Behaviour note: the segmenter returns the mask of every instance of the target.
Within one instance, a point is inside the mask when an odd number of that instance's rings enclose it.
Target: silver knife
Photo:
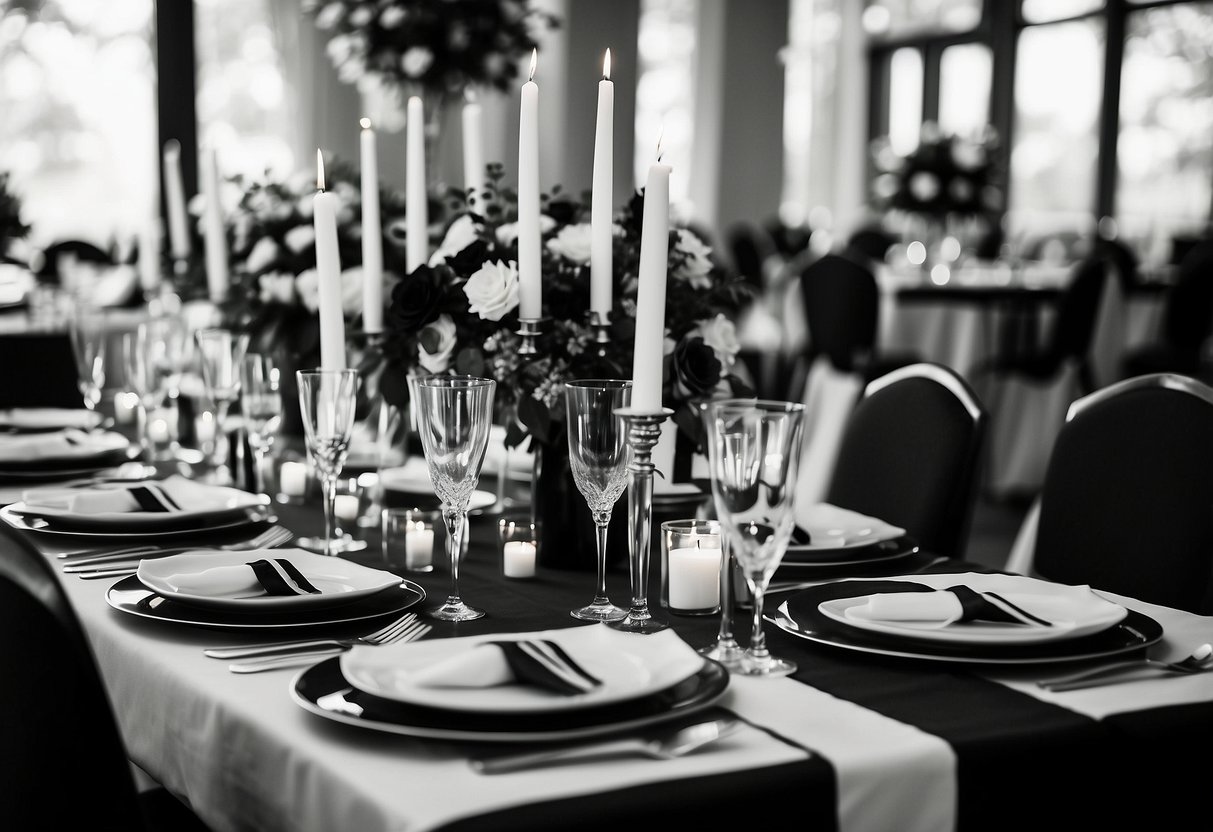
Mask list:
[[[302,653],[297,652],[289,655],[250,659],[229,664],[228,669],[234,673],[246,674],[285,668],[313,665],[320,659],[344,652],[344,648],[329,648],[315,650]]]

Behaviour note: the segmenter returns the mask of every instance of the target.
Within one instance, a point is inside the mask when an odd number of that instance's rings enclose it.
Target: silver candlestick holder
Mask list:
[[[542,333],[542,324],[545,318],[520,318],[517,333],[523,339],[518,350],[518,356],[533,356],[538,354],[536,343],[537,339]]]
[[[594,340],[597,346],[597,353],[600,358],[606,355],[607,346],[610,342],[609,332],[610,326],[610,312],[589,311],[588,315],[589,325],[594,331]]]
[[[653,474],[656,468],[651,459],[652,451],[660,438],[662,423],[673,414],[673,410],[665,408],[655,412],[639,412],[630,407],[614,411],[626,421],[628,432],[628,441],[632,449],[632,457],[629,467],[631,478],[628,489],[630,554],[629,561],[632,594],[631,605],[627,616],[620,621],[607,625],[616,629],[638,633],[653,633],[669,628],[668,624],[653,618],[649,610],[647,595],[653,501]]]

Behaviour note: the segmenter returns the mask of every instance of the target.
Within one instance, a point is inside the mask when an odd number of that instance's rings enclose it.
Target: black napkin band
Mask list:
[[[487,643],[501,648],[512,673],[518,681],[565,695],[572,695],[585,693],[601,685],[602,681],[585,670],[558,645],[550,640],[536,641],[496,641]]]
[[[129,494],[135,499],[141,511],[150,512],[164,512],[179,511],[180,507],[163,489],[144,486],[135,486],[127,489]]]
[[[252,568],[257,579],[269,595],[285,596],[321,593],[298,569],[293,563],[285,559],[262,559],[247,564]]]
[[[999,595],[991,592],[980,593],[964,585],[957,585],[946,590],[955,595],[961,603],[962,613],[958,621],[986,621],[1042,626],[1052,626],[1052,623],[1033,615]]]

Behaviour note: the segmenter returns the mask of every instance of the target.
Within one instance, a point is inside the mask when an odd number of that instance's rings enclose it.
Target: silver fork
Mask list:
[[[274,655],[286,652],[302,652],[320,649],[344,649],[357,645],[375,646],[392,643],[399,640],[410,625],[418,622],[417,613],[409,612],[391,622],[382,628],[367,635],[340,639],[334,638],[277,642],[233,647],[206,648],[203,652],[208,657],[219,659],[240,659]]]
[[[264,657],[246,659],[229,664],[229,670],[234,673],[254,673],[276,669],[300,666],[314,663],[318,659],[341,653],[353,645],[340,645]],[[379,645],[417,641],[432,630],[432,626],[419,620],[414,620],[387,639],[376,642]]]
[[[157,558],[197,549],[225,551],[244,551],[281,546],[294,538],[294,532],[282,526],[274,526],[251,539],[217,546],[195,545],[158,549],[133,557],[129,555],[99,555],[94,558],[75,560],[63,568],[64,573],[74,574],[83,579],[114,577],[133,574],[137,571],[140,560]]]

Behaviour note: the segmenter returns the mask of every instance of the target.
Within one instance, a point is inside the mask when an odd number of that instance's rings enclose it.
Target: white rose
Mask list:
[[[314,212],[314,192],[313,194],[299,198],[296,202],[293,210],[297,212],[301,218],[308,220],[312,219]],[[290,213],[289,206],[287,212],[279,219],[286,219]],[[313,189],[315,188],[313,179]]]
[[[333,2],[325,6],[316,16],[315,23],[316,27],[322,30],[327,30],[333,28],[340,20],[344,12],[341,2]]]
[[[319,279],[317,269],[308,269],[296,276],[294,280],[294,286],[302,304],[310,311],[315,312],[319,309]]]
[[[517,223],[506,223],[499,226],[496,232],[496,239],[500,245],[507,246],[511,244],[517,239],[518,233]],[[541,214],[539,219],[540,231],[541,235],[546,233],[553,229],[556,225],[556,220],[545,214]]]
[[[712,348],[724,366],[732,366],[740,349],[740,343],[738,339],[734,322],[723,314],[718,314],[714,318],[700,321],[696,328],[696,334],[703,338],[705,344]]]
[[[344,317],[351,318],[355,317],[363,311],[364,271],[360,265],[343,270],[341,274],[342,300],[343,313]]]
[[[365,74],[366,70],[366,63],[363,57],[359,56],[352,56],[346,61],[340,64],[337,70],[338,74],[338,78],[342,83],[351,84],[355,83],[361,79]]]
[[[325,48],[327,54],[332,62],[336,65],[341,65],[348,59],[352,52],[352,44],[348,36],[342,35],[337,35],[330,39]]]
[[[552,252],[574,263],[584,264],[590,262],[592,241],[592,227],[588,222],[564,227],[547,245]]]
[[[908,185],[910,192],[918,201],[925,202],[932,200],[938,195],[940,188],[939,179],[933,174],[925,171],[921,171],[911,175]]]
[[[407,15],[406,11],[402,7],[396,6],[390,6],[381,12],[379,20],[380,26],[385,29],[392,29],[396,28],[403,22]]]
[[[314,243],[315,239],[315,231],[312,225],[299,224],[285,233],[284,238],[285,245],[293,252],[298,254]]]
[[[406,76],[413,78],[420,77],[432,64],[434,56],[430,49],[420,46],[414,46],[407,50],[401,58],[401,67]]]
[[[260,300],[264,303],[275,303],[290,304],[294,296],[296,279],[291,275],[280,271],[263,275],[258,278],[260,293]]]
[[[475,312],[483,319],[498,321],[506,314],[519,305],[519,283],[516,263],[512,260],[507,264],[499,260],[495,263],[485,262],[479,270],[470,277],[463,287],[469,302],[469,311]]]
[[[700,238],[688,229],[677,229],[676,234],[676,248],[685,255],[685,259],[676,272],[676,277],[688,281],[695,289],[711,289],[711,281],[709,277],[712,267],[710,256],[711,250]]]
[[[443,373],[449,368],[456,343],[456,327],[450,316],[443,314],[435,321],[423,327],[418,338],[418,359],[422,367],[431,373]]]
[[[360,6],[350,13],[349,20],[350,24],[357,27],[364,27],[372,20],[374,13],[372,8],[368,6]]]
[[[271,237],[263,237],[256,243],[246,259],[245,268],[251,274],[259,273],[269,267],[279,257],[279,246]]]
[[[430,258],[429,265],[432,267],[444,262],[447,258],[455,256],[479,237],[479,228],[469,214],[463,214],[453,222],[447,231],[442,243]]]

